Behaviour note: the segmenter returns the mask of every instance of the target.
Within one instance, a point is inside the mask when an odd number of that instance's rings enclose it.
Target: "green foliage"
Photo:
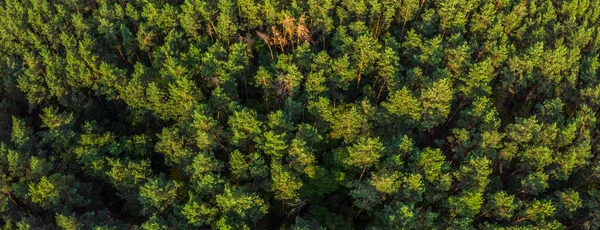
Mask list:
[[[363,137],[347,149],[348,153],[348,158],[344,159],[344,163],[351,166],[363,168],[363,172],[360,177],[362,179],[364,172],[366,168],[371,166],[378,161],[384,148],[380,142],[378,138],[367,138]]]
[[[148,220],[141,225],[141,228],[145,230],[163,230],[168,229],[167,225],[166,225],[165,221],[155,215],[152,215]]]
[[[262,123],[256,118],[256,113],[248,109],[243,110],[234,112],[233,116],[231,116],[228,122],[232,132],[233,136],[231,139],[233,145],[240,145],[245,143],[260,134],[261,130]]]
[[[489,196],[486,207],[487,211],[486,212],[490,216],[499,220],[505,219],[511,219],[513,216],[515,211],[518,207],[516,203],[515,204],[515,199],[514,195],[510,195],[503,191],[501,191]]]
[[[60,210],[69,207],[79,207],[86,204],[86,200],[78,194],[78,190],[81,185],[70,175],[54,174],[48,177],[42,177],[37,183],[31,182],[28,187],[29,188],[27,196],[30,197],[31,201],[39,205],[43,208],[48,209]]]
[[[82,224],[78,222],[77,218],[73,216],[66,216],[61,214],[57,214],[56,217],[56,224],[61,228],[67,230],[74,230],[82,228]]]
[[[232,189],[226,187],[223,194],[216,196],[216,203],[220,210],[222,210],[223,216],[222,218],[227,218],[227,221],[231,221],[235,223],[244,222],[248,224],[255,222],[267,214],[268,206],[262,199],[255,194],[245,192],[244,190]],[[243,226],[231,226],[238,228]],[[243,228],[247,228],[245,224]]]
[[[405,86],[402,90],[395,91],[389,95],[388,102],[382,103],[382,106],[388,110],[390,114],[398,116],[404,116],[413,120],[419,121],[421,114],[421,107],[418,101]]]
[[[182,184],[176,181],[169,180],[163,175],[160,176],[149,180],[145,184],[140,187],[139,201],[142,206],[142,212],[146,214],[165,212],[167,209],[171,208],[174,203],[178,197],[178,190]]]
[[[457,0],[317,0],[297,1],[219,0],[135,1],[0,0],[0,221],[3,229],[463,229],[600,229],[600,180],[598,115],[600,104],[600,0],[465,1]]]
[[[275,198],[279,200],[294,200],[298,199],[298,191],[303,185],[302,181],[287,167],[276,162],[271,163],[271,170],[272,190],[275,194]]]
[[[432,182],[440,178],[443,168],[445,161],[445,157],[441,153],[440,149],[432,149],[428,148],[418,152],[415,156],[416,161],[416,165],[420,171],[424,174],[425,178],[429,181]]]
[[[28,194],[33,202],[38,203],[43,207],[49,207],[58,205],[60,197],[59,191],[46,177],[42,177],[39,183],[35,184],[30,184],[29,187],[29,194]]]

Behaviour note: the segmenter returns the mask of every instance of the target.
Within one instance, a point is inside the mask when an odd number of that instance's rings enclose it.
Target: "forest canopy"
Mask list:
[[[600,229],[600,147],[598,123],[600,104],[600,0],[153,0],[1,0],[0,5],[0,227],[4,229],[299,229]]]

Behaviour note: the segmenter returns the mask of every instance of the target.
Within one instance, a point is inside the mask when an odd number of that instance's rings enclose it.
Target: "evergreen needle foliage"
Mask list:
[[[186,229],[600,229],[600,59],[600,0],[0,0],[0,229],[139,229],[143,230]]]

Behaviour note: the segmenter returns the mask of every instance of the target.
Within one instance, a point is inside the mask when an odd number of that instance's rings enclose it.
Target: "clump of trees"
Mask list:
[[[349,229],[472,229],[600,229],[600,153],[598,121],[600,102],[600,0],[471,0],[303,0],[211,0],[4,0],[0,4],[0,226],[4,229]]]

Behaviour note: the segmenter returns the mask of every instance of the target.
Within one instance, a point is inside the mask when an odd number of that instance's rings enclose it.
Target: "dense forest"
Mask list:
[[[358,229],[600,229],[600,146],[598,120],[600,105],[600,0],[138,0],[0,0],[0,228],[5,229]]]

